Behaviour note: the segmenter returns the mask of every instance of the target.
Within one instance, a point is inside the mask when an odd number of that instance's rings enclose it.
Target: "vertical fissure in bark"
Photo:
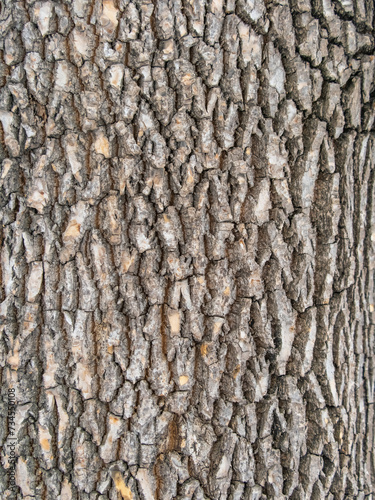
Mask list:
[[[3,0],[0,6],[0,151],[1,260],[0,323],[1,429],[0,498],[167,500],[344,499],[371,498],[375,493],[374,372],[375,112],[374,4],[366,0],[235,0],[33,0],[23,1]],[[11,394],[17,395],[14,415]]]

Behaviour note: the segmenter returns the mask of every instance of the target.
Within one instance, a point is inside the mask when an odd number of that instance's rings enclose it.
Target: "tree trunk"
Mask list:
[[[374,426],[375,341],[374,283],[375,207],[374,3],[370,0],[226,0],[97,0],[1,1],[0,78],[2,244],[1,341],[2,412],[0,498],[165,500],[176,499],[373,499],[375,492]]]

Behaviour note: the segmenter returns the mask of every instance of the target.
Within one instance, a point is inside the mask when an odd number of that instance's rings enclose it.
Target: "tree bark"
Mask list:
[[[59,1],[3,0],[0,13],[1,229],[1,376],[2,380],[0,498],[165,500],[176,499],[371,499],[375,496],[374,387],[375,382],[374,289],[375,202],[374,7],[372,0],[154,0],[63,0]],[[12,389],[15,394],[15,418],[12,409]],[[16,441],[14,462],[9,450]]]

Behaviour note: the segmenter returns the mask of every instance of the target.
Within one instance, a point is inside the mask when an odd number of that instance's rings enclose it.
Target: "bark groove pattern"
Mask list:
[[[0,15],[1,304],[0,371],[2,379],[0,497],[10,497],[6,390],[16,388],[17,499],[143,500],[370,499],[375,493],[374,430],[374,324],[375,169],[374,4],[372,0],[19,0],[2,0]]]

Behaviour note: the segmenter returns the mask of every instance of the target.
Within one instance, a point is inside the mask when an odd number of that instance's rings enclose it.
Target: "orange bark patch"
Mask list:
[[[192,74],[188,73],[182,77],[181,80],[183,84],[188,86],[192,84],[194,80],[194,76]]]
[[[40,440],[40,442],[41,446],[44,451],[49,452],[51,448],[49,440],[46,438],[44,438]]]
[[[103,17],[107,19],[111,24],[116,25],[117,25],[117,15],[118,11],[115,6],[113,1],[111,0],[104,0],[103,3]]]
[[[121,495],[123,500],[133,500],[133,496],[131,490],[127,487],[121,474],[119,471],[116,471],[113,477],[114,482],[117,490],[118,490]]]
[[[206,344],[202,344],[200,348],[201,354],[203,357],[207,355],[208,345]]]
[[[81,225],[75,220],[73,219],[69,224],[64,234],[64,239],[68,238],[72,238],[74,239],[79,236],[80,232]]]
[[[179,334],[180,330],[180,316],[179,312],[174,312],[169,316],[169,320],[171,332],[173,334]]]
[[[96,139],[95,144],[95,151],[97,154],[101,154],[105,157],[108,158],[110,157],[109,146],[109,142],[107,138],[105,136],[101,135]]]

